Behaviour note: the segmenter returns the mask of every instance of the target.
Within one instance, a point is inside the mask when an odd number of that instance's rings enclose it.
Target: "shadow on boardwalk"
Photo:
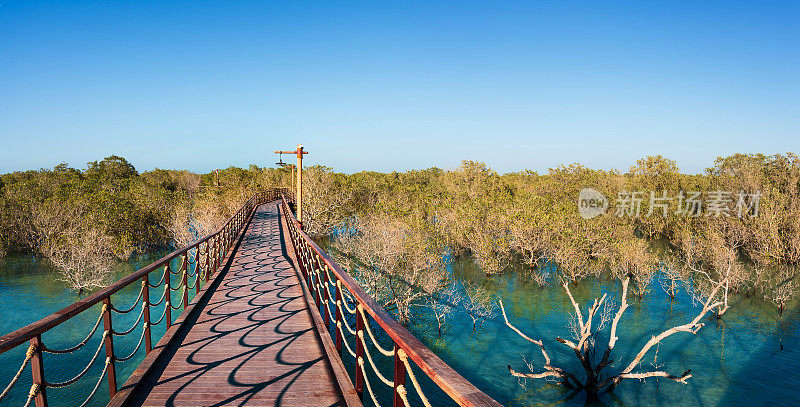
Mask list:
[[[131,400],[133,405],[207,406],[212,405],[311,405],[318,406],[343,404],[341,395],[304,301],[297,275],[285,256],[285,250],[281,235],[277,205],[273,203],[261,206],[256,213],[230,266],[215,287],[210,287],[214,292],[205,303],[198,304],[198,310],[187,321],[185,332],[180,332]]]

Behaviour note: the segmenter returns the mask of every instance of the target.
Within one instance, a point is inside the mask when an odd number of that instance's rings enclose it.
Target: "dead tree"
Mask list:
[[[584,320],[580,307],[573,297],[566,281],[563,286],[576,312],[579,335],[576,342],[556,337],[557,341],[571,348],[583,367],[583,380],[576,374],[553,365],[541,340],[534,340],[523,333],[509,322],[501,301],[500,305],[506,324],[523,338],[540,347],[544,360],[543,371],[535,372],[532,365],[528,365],[531,373],[518,372],[508,366],[511,375],[515,377],[535,379],[554,378],[562,385],[568,388],[584,391],[588,401],[596,401],[599,394],[612,391],[623,379],[645,379],[655,377],[661,377],[684,384],[692,376],[689,369],[678,376],[659,370],[633,372],[651,348],[666,338],[678,332],[688,332],[694,334],[705,325],[699,321],[711,310],[723,305],[723,301],[715,301],[716,295],[725,280],[721,281],[707,298],[700,313],[688,323],[673,327],[651,337],[629,364],[622,370],[609,376],[603,374],[603,370],[613,363],[611,355],[618,339],[616,333],[619,322],[628,305],[626,298],[628,292],[629,278],[625,278],[623,284],[621,304],[612,321],[608,344],[600,360],[595,360],[595,345],[592,320],[606,299],[606,293],[599,299],[595,299]]]
[[[473,322],[473,333],[478,325],[487,319],[492,318],[495,314],[496,307],[492,299],[491,293],[484,288],[476,284],[465,284],[464,288],[465,294],[462,300],[464,308]]]
[[[450,284],[440,292],[433,295],[429,295],[426,299],[426,303],[425,305],[431,309],[437,321],[438,329],[438,337],[441,338],[447,318],[451,313],[455,306],[459,304],[460,298],[456,284]]]

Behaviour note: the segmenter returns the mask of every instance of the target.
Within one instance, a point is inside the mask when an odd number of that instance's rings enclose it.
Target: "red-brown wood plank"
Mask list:
[[[131,405],[178,405],[182,406],[217,405],[343,405],[343,397],[316,332],[295,271],[287,260],[280,233],[277,206],[273,203],[259,207],[250,225],[227,273],[207,304],[199,312],[196,320],[186,332],[178,335],[130,399]]]

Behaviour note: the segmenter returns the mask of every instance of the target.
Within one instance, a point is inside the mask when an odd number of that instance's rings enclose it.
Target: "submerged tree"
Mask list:
[[[584,370],[582,374],[577,374],[553,365],[546,351],[542,340],[536,340],[527,336],[509,322],[501,301],[500,305],[506,324],[524,339],[539,346],[544,358],[543,371],[538,372],[529,364],[530,373],[516,372],[509,364],[508,368],[512,376],[522,378],[538,379],[555,378],[560,385],[570,389],[583,390],[589,402],[596,400],[601,393],[610,392],[624,379],[636,379],[643,380],[655,377],[665,378],[684,384],[691,376],[691,368],[679,375],[674,375],[662,370],[634,371],[648,352],[666,338],[678,332],[685,332],[696,334],[704,325],[701,321],[708,312],[723,305],[722,301],[716,301],[717,294],[725,281],[720,282],[707,297],[699,314],[688,323],[673,327],[651,337],[626,367],[620,371],[608,374],[603,371],[615,361],[610,357],[618,339],[616,335],[620,320],[628,305],[626,298],[628,292],[629,278],[622,281],[622,294],[620,306],[612,320],[608,344],[600,359],[596,359],[596,332],[602,330],[603,323],[599,323],[597,330],[593,331],[593,320],[606,300],[607,293],[599,299],[595,299],[589,308],[585,320],[578,304],[574,299],[566,281],[563,286],[575,310],[577,321],[577,343],[557,336],[556,340],[572,349]]]
[[[410,322],[412,308],[443,289],[447,283],[447,274],[441,244],[430,231],[431,224],[410,219],[401,219],[382,214],[378,214],[373,216],[353,219],[347,231],[337,236],[333,243],[334,248],[340,253],[334,253],[336,259],[350,265],[362,287],[385,308],[393,310],[398,320],[405,324]]]
[[[488,290],[476,284],[465,283],[464,288],[465,294],[463,298],[463,305],[473,322],[473,332],[479,324],[488,319],[492,318],[495,314],[496,307],[491,294]]]
[[[454,283],[449,283],[446,287],[437,293],[430,295],[426,298],[426,302],[425,306],[431,309],[437,321],[438,329],[438,336],[441,337],[448,317],[461,300],[457,287]]]

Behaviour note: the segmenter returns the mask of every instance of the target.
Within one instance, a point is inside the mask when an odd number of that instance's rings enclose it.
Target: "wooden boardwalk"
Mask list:
[[[187,321],[185,332],[178,333],[126,404],[141,406],[164,405],[189,406],[234,405],[275,405],[324,406],[345,404],[343,396],[308,307],[296,272],[287,258],[286,247],[282,237],[277,202],[261,205],[255,214],[233,259],[232,264],[206,304],[200,304]]]

